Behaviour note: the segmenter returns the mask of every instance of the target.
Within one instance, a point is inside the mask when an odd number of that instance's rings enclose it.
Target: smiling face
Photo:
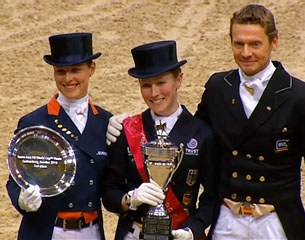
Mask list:
[[[88,93],[89,79],[93,74],[95,70],[96,66],[94,62],[90,63],[84,63],[76,65],[59,67],[60,66],[54,66],[54,77],[58,90],[66,97],[70,99],[79,99],[83,97]]]
[[[184,74],[180,73],[176,76],[170,72],[165,73],[155,77],[143,79],[139,80],[141,94],[145,102],[148,106],[156,115],[161,116],[169,116],[175,112],[178,108],[179,104],[178,103],[178,95],[177,91],[180,86],[182,81],[183,75]]]
[[[268,65],[271,60],[271,53],[277,49],[278,43],[278,38],[277,34],[274,38],[270,39],[266,33],[264,28],[258,24],[240,24],[234,23],[232,26],[231,40],[231,44],[234,57],[235,61],[241,69],[246,75],[251,76],[256,74],[264,69]]]

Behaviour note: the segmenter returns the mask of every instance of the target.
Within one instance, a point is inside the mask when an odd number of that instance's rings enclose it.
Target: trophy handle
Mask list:
[[[177,164],[175,168],[173,170],[170,175],[167,179],[166,183],[164,185],[163,191],[166,192],[168,185],[172,179],[173,176],[177,170],[181,163],[184,155],[184,147],[183,143],[180,143],[179,150],[177,152],[178,156],[177,157]]]
[[[178,151],[178,158],[177,156],[178,162],[176,168],[174,170],[172,175],[174,175],[175,171],[176,172],[180,165],[182,161],[184,154],[184,147],[183,143],[180,143],[180,147]]]

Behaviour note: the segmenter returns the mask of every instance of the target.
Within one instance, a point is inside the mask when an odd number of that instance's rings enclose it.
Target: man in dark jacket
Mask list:
[[[230,30],[231,45],[235,61],[240,68],[234,70],[212,74],[205,86],[205,90],[195,116],[208,122],[212,125],[221,143],[222,153],[221,181],[219,186],[220,208],[211,229],[212,239],[305,239],[305,217],[304,210],[300,196],[300,165],[305,152],[305,83],[290,75],[279,62],[271,62],[271,54],[278,46],[278,31],[275,25],[273,14],[263,6],[251,4],[232,14]]]

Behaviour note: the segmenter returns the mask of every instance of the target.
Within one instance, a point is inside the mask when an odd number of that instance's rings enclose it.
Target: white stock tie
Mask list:
[[[84,129],[85,128],[88,116],[89,104],[88,106],[89,99],[88,95],[87,95],[81,99],[73,100],[67,98],[61,93],[59,93],[59,95],[57,99],[60,104],[73,122],[80,132],[81,133],[83,133]]]
[[[239,90],[240,96],[241,99],[243,104],[244,110],[248,118],[249,118],[259,101],[268,83],[276,69],[271,61],[266,68],[253,76],[249,76],[245,75],[239,68],[239,74],[241,82]]]
[[[81,133],[82,133],[86,125],[87,120],[88,108],[88,104],[83,104],[81,105],[70,107],[70,115],[72,120],[75,124]]]
[[[261,80],[260,79],[256,79],[251,81],[246,81],[244,82],[244,86],[246,89],[248,91],[255,101],[258,101],[262,95],[263,91],[264,91],[264,87]]]
[[[244,109],[245,112],[248,118],[249,118],[256,106],[263,93],[264,89],[264,87],[262,81],[259,80],[261,79],[255,79],[250,81],[244,81],[242,84],[241,82],[242,86],[240,89],[240,96],[243,103]]]

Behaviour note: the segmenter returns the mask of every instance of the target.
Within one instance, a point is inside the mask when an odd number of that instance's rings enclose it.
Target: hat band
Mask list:
[[[61,56],[52,56],[51,58],[53,63],[54,62],[60,64],[64,64],[78,62],[82,62],[80,61],[85,60],[92,56],[90,55],[86,55],[76,54],[78,55]]]

